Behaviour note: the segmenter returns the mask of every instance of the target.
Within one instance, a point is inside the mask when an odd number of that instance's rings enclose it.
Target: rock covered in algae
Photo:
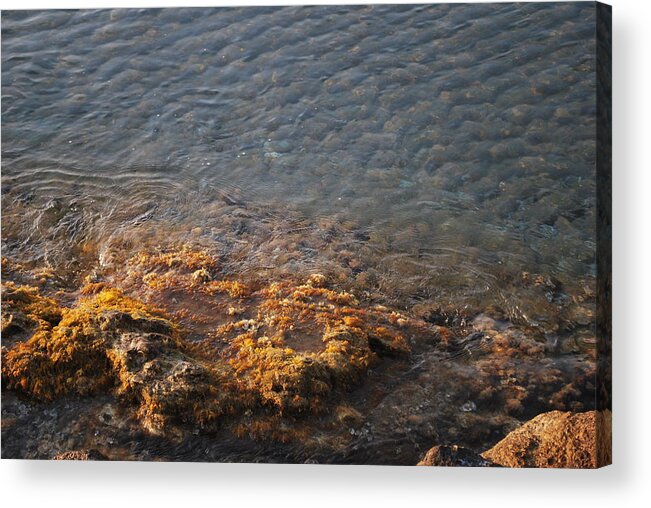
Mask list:
[[[492,448],[481,455],[484,458],[506,467],[573,468],[596,468],[610,464],[612,460],[611,451],[611,416],[609,411],[600,412],[594,411],[579,413],[552,411],[537,416],[509,434]]]
[[[356,386],[380,356],[398,356],[408,353],[410,348],[403,332],[414,330],[423,324],[382,308],[364,308],[352,293],[329,288],[327,278],[321,274],[312,274],[303,282],[244,282],[221,273],[219,261],[205,252],[183,247],[177,251],[140,253],[129,261],[127,285],[178,316],[191,326],[201,327],[208,332],[197,346],[207,357],[225,359],[238,381],[242,398],[254,399],[247,402],[248,406],[261,406],[280,413],[322,413],[332,395]],[[191,314],[186,308],[178,311],[177,298],[168,299],[169,290],[181,296],[180,301],[202,302]]]
[[[251,285],[223,277],[216,259],[202,252],[183,249],[160,254],[140,254],[130,262],[127,276],[82,287],[69,307],[41,295],[38,288],[8,284],[3,294],[3,309],[8,308],[8,324],[22,318],[28,334],[3,350],[2,378],[4,387],[46,402],[67,395],[88,396],[109,391],[135,407],[134,413],[144,428],[154,433],[176,432],[184,424],[210,430],[243,415],[257,415],[260,430],[277,416],[324,413],[342,394],[361,383],[368,370],[380,357],[406,355],[410,349],[406,333],[416,334],[422,324],[384,308],[364,308],[352,294],[328,288],[325,276],[313,275],[304,283],[281,282]],[[213,319],[196,334],[182,325],[194,323],[194,314],[181,305],[199,301],[193,310]],[[132,298],[112,285],[118,281],[126,290],[144,297],[150,303]],[[180,298],[167,298],[172,289]],[[174,315],[187,317],[181,325]]]
[[[49,329],[61,320],[62,315],[60,306],[52,299],[42,296],[38,288],[30,286],[17,285],[10,281],[3,284],[2,301],[2,309],[1,328],[2,334],[5,339],[9,336],[19,336],[33,331],[38,328]]]
[[[202,424],[225,412],[226,405],[218,389],[220,385],[218,369],[202,364],[190,356],[177,328],[174,324],[140,302],[126,296],[116,289],[102,289],[99,293],[81,298],[74,308],[59,307],[60,320],[54,327],[48,322],[41,323],[30,338],[3,353],[2,377],[4,387],[22,392],[40,400],[50,400],[70,394],[86,396],[113,389],[121,396],[138,404],[138,415],[147,429],[158,432],[172,421],[189,420]],[[24,292],[31,293],[33,289],[23,288]]]
[[[274,340],[264,337],[257,339],[250,335],[239,336],[233,343],[235,351],[230,363],[252,392],[257,392],[263,405],[272,405],[282,412],[320,412],[324,409],[325,399],[337,388],[345,390],[353,386],[366,371],[373,360],[373,353],[368,344],[368,337],[359,329],[341,327],[333,330],[328,330],[324,336],[325,349],[318,353],[299,353],[292,349],[284,346],[281,340]]]

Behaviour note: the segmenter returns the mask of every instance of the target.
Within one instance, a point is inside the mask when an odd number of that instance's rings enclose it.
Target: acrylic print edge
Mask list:
[[[597,151],[596,155],[597,189],[597,311],[596,328],[597,350],[596,408],[599,416],[596,422],[597,468],[612,464],[612,264],[612,6],[596,1],[596,77]]]

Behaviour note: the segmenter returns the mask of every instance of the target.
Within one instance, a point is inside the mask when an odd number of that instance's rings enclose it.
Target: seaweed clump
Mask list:
[[[373,353],[369,348],[366,336],[360,329],[347,329],[343,327],[338,329],[329,331],[324,335],[325,349],[317,353],[300,353],[284,345],[282,340],[263,337],[257,339],[251,334],[240,335],[232,344],[233,355],[229,362],[250,392],[256,394],[262,404],[276,408],[281,414],[289,412],[295,413],[308,412],[318,414],[326,408],[325,400],[338,388],[348,389],[365,373],[371,362]]]
[[[256,317],[238,324],[222,326],[215,331],[214,336],[230,344],[226,351],[230,364],[245,384],[259,396],[261,404],[274,407],[281,413],[323,412],[327,407],[327,401],[332,394],[349,390],[359,384],[371,366],[383,356],[408,354],[410,347],[402,332],[394,328],[389,331],[391,316],[388,312],[361,308],[351,294],[313,286],[311,280],[304,285],[294,286],[288,283],[275,283],[254,293],[252,300]]]
[[[3,352],[2,378],[4,387],[24,393],[36,399],[46,401],[72,394],[87,396],[111,389],[124,399],[138,403],[137,415],[146,428],[154,432],[161,432],[174,422],[193,421],[201,425],[208,424],[227,411],[229,406],[218,387],[223,383],[215,366],[204,364],[190,355],[177,326],[154,310],[114,289],[104,289],[95,294],[81,298],[74,308],[58,307],[56,313],[62,317],[54,326],[46,321],[40,322],[31,338]],[[34,288],[18,288],[13,292],[3,292],[3,299],[16,293],[33,295],[38,301]],[[52,300],[46,300],[52,306],[56,305]]]
[[[361,382],[368,369],[382,357],[406,355],[410,350],[407,337],[423,332],[424,321],[411,319],[381,306],[363,306],[353,294],[328,287],[328,279],[322,274],[313,274],[301,283],[289,281],[268,283],[252,281],[245,282],[226,275],[219,270],[220,263],[207,253],[183,247],[176,253],[166,252],[164,260],[173,259],[175,263],[161,262],[161,254],[143,252],[131,258],[126,282],[130,288],[174,313],[179,301],[202,302],[194,314],[184,309],[175,313],[190,325],[207,331],[193,348],[217,363],[224,361],[231,369],[238,384],[240,397],[248,407],[261,408],[284,415],[308,413],[319,414],[325,411],[332,396],[351,389]],[[179,261],[178,256],[187,256],[187,262]],[[168,298],[171,290],[175,298]]]
[[[185,249],[156,255],[140,254],[130,262],[126,278],[89,284],[79,291],[77,300],[69,307],[40,295],[38,288],[7,283],[3,296],[3,307],[30,323],[32,335],[3,351],[2,379],[4,388],[18,391],[36,399],[48,401],[67,395],[87,396],[109,391],[136,407],[135,414],[147,431],[164,433],[185,423],[204,429],[218,428],[229,416],[249,417],[255,414],[259,429],[266,428],[264,424],[289,415],[324,414],[343,393],[359,385],[370,368],[384,357],[404,356],[410,352],[409,338],[425,331],[424,323],[380,306],[362,306],[353,294],[328,288],[325,276],[313,275],[302,284],[287,282],[253,285],[221,277],[218,262],[210,255]],[[185,327],[172,317],[178,302],[199,302],[200,310],[218,324],[205,333]],[[145,296],[152,304],[129,297],[124,290]],[[186,323],[192,323],[194,316],[186,309]],[[166,298],[170,290],[182,298]],[[114,286],[127,280],[123,291]],[[7,317],[9,324],[18,318]]]
[[[12,282],[8,282],[2,286],[2,306],[1,329],[3,336],[10,335],[19,335],[23,333],[28,333],[37,329],[49,329],[60,321],[62,317],[62,312],[60,307],[53,299],[42,296],[38,288],[24,285],[17,285]]]

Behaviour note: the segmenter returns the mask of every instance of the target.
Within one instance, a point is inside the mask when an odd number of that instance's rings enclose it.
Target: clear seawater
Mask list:
[[[227,269],[233,274],[266,271],[270,277],[329,270],[340,275],[340,284],[408,310],[429,305],[468,310],[471,317],[497,305],[505,319],[536,330],[550,344],[593,324],[596,243],[595,162],[596,141],[595,4],[587,3],[394,5],[100,10],[3,11],[2,16],[2,255],[19,262],[53,269],[73,285],[127,252],[167,242],[219,245],[226,257],[235,252]],[[521,283],[539,277],[548,282],[536,285]]]

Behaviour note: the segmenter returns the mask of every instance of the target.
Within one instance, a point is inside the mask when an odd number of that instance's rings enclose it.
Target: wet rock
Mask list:
[[[575,468],[596,468],[612,463],[611,444],[611,415],[609,411],[601,412],[592,411],[580,413],[553,411],[539,415],[512,432],[488,451],[482,453],[482,457],[506,467]]]
[[[211,280],[211,276],[209,272],[204,268],[199,269],[193,272],[191,277],[194,284],[199,284],[208,282]]]
[[[282,140],[270,140],[270,139],[264,142],[263,146],[265,153],[278,153],[280,154],[288,152],[292,149],[291,145],[288,141]]]
[[[145,362],[153,358],[160,350],[160,346],[171,339],[163,335],[144,333],[123,333],[116,341],[112,349],[114,358],[119,361],[127,368],[131,370],[135,370],[142,366]]]
[[[170,430],[172,424],[190,420],[201,427],[208,424],[224,413],[223,400],[218,389],[222,385],[215,371],[206,368],[185,352],[186,347],[172,323],[158,315],[142,303],[127,297],[116,289],[104,289],[98,293],[81,299],[74,308],[61,310],[63,316],[59,324],[53,328],[43,323],[30,339],[7,351],[3,356],[2,374],[3,384],[6,388],[24,393],[38,400],[49,401],[71,394],[86,396],[113,390],[125,400],[135,402],[139,407],[137,415],[146,429],[155,434]]]
[[[473,319],[472,324],[473,328],[479,332],[483,331],[492,330],[496,328],[496,321],[490,317],[484,314],[480,314]]]
[[[142,332],[150,332],[160,334],[168,334],[172,333],[172,326],[169,321],[149,314],[145,316],[139,315],[132,312],[120,310],[109,310],[102,313],[99,319],[99,325],[102,330],[134,330]]]
[[[565,318],[573,325],[586,326],[590,326],[595,320],[595,313],[593,309],[585,305],[572,305],[566,312]]]
[[[64,396],[111,394],[130,408],[138,423],[152,435],[176,436],[187,433],[187,429],[213,431],[244,415],[264,410],[268,421],[256,420],[257,428],[249,435],[262,436],[268,431],[285,437],[289,432],[279,432],[273,417],[306,414],[322,414],[345,393],[362,382],[371,367],[383,356],[405,355],[411,350],[405,334],[423,333],[425,323],[384,307],[367,308],[351,293],[329,289],[326,276],[314,273],[304,284],[274,283],[255,289],[234,280],[213,280],[203,283],[197,275],[216,274],[216,261],[207,254],[183,248],[178,251],[138,254],[130,263],[129,284],[142,284],[149,295],[161,296],[170,289],[183,296],[200,295],[206,312],[214,312],[220,325],[200,342],[190,342],[185,331],[161,310],[132,298],[107,283],[93,284],[80,290],[81,297],[69,307],[56,307],[62,318],[55,324],[40,320],[32,337],[3,353],[2,377],[4,387],[41,401],[54,401]],[[362,416],[351,408],[337,412],[339,421],[347,427],[361,426]],[[229,310],[237,305],[238,311],[256,319],[234,319]],[[113,426],[114,413],[96,417],[105,426]]]
[[[477,410],[477,408],[476,404],[472,401],[466,401],[459,409],[463,412],[472,412]]]
[[[97,450],[95,449],[90,449],[88,450],[79,450],[71,451],[60,453],[52,457],[52,460],[65,460],[88,461],[105,461],[110,460],[109,458]]]
[[[484,458],[480,455],[470,449],[455,445],[439,445],[431,448],[417,465],[420,466],[434,466],[457,467],[500,467],[500,466]]]
[[[361,426],[364,422],[364,418],[362,414],[358,411],[352,407],[348,406],[340,405],[335,410],[335,415],[337,422],[341,424],[352,428],[356,428]]]
[[[40,327],[47,328],[57,324],[62,318],[62,309],[55,301],[42,295],[37,287],[13,284],[10,280],[2,284],[2,313],[1,326],[3,345],[25,338],[25,335]]]
[[[474,332],[466,337],[449,345],[451,351],[448,355],[447,359],[465,359],[476,358],[491,353],[494,345],[494,339],[493,337],[482,332]]]

